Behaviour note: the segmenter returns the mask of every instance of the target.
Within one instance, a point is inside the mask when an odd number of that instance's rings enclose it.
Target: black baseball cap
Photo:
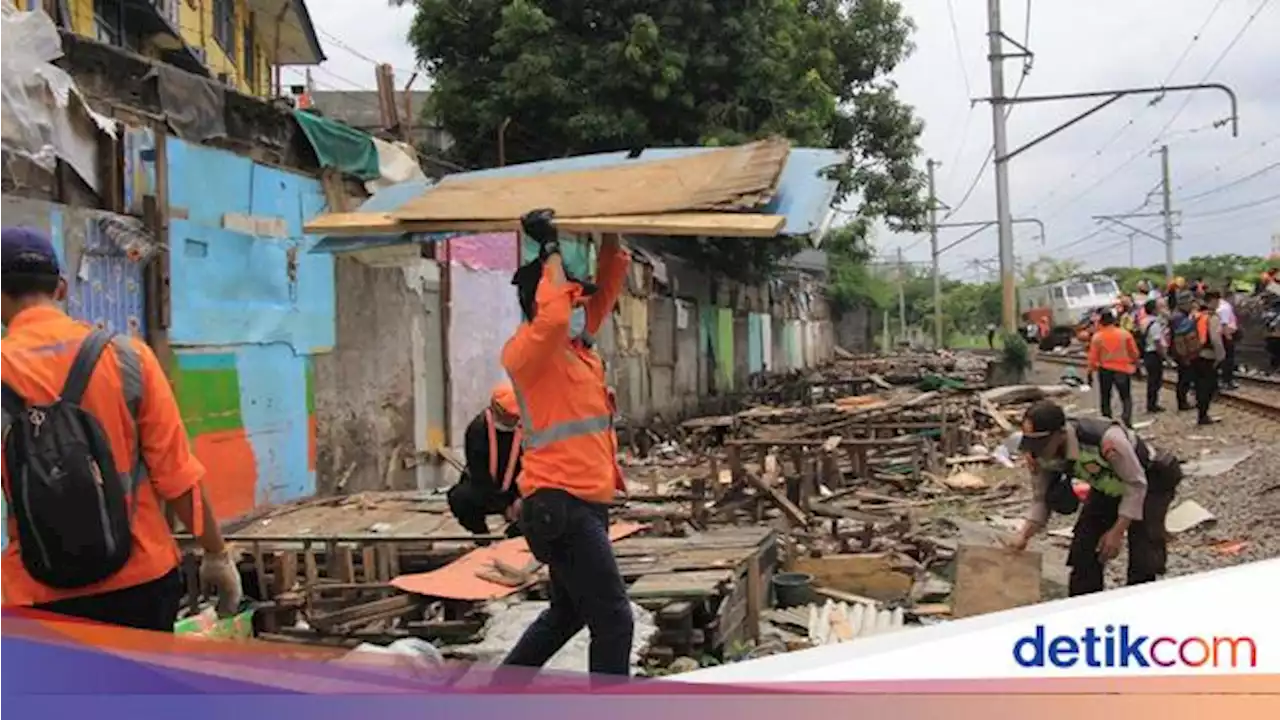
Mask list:
[[[17,227],[4,227],[0,233],[0,272],[5,276],[23,275],[36,276],[57,276],[62,274],[56,251],[48,234],[36,228],[19,226]]]

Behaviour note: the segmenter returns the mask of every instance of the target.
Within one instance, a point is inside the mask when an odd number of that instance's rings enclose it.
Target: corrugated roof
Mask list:
[[[789,149],[787,141],[777,138],[668,159],[643,159],[637,163],[616,163],[595,167],[539,174],[538,178],[514,174],[478,176],[468,173],[449,176],[434,188],[390,214],[403,221],[499,220],[514,218],[536,207],[550,207],[563,217],[634,215],[697,211],[733,211],[756,210],[773,200]]]

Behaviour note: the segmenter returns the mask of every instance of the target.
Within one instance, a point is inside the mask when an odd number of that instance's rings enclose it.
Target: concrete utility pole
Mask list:
[[[934,321],[934,335],[935,349],[943,348],[942,310],[941,305],[942,298],[940,268],[940,254],[938,234],[937,211],[938,207],[935,184],[935,168],[942,164],[930,158],[927,162],[928,177],[929,205],[928,212],[931,248]]]
[[[980,100],[992,104],[993,132],[993,164],[995,172],[1000,249],[999,255],[1002,286],[1003,319],[1007,329],[1013,331],[1016,319],[1015,261],[1013,250],[1007,163],[1015,157],[1127,96],[1145,94],[1164,96],[1174,92],[1219,91],[1228,96],[1231,108],[1230,116],[1218,122],[1214,126],[1230,125],[1233,137],[1238,136],[1238,103],[1234,91],[1221,83],[1209,83],[1116,89],[1025,97],[1006,97],[1004,93],[1003,61],[1010,58],[1023,57],[1029,61],[1033,55],[1029,50],[1003,33],[1001,27],[1000,0],[988,0],[988,30],[991,96]],[[1018,104],[1053,102],[1094,98],[1097,103],[1011,151],[1007,149],[1006,107]],[[1020,52],[1007,53],[1003,50],[1005,43],[1015,46]]]
[[[900,330],[899,343],[907,338],[906,318],[905,293],[905,266],[903,256],[903,251],[900,246],[897,250],[897,261],[899,316],[899,326]]]
[[[1166,283],[1171,283],[1174,276],[1174,239],[1171,179],[1169,159],[1169,149],[1167,145],[1162,145],[1160,150],[1162,170],[1163,220],[1164,230]]]
[[[988,28],[992,118],[993,126],[993,158],[996,187],[996,203],[999,245],[999,256],[1002,291],[1002,316],[1005,329],[1010,332],[1016,331],[1016,291],[1014,271],[1012,221],[1009,196],[1007,138],[1003,64],[1004,60],[1000,0],[988,0]]]

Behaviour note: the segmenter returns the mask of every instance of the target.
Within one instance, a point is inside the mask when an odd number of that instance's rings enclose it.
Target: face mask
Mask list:
[[[580,306],[574,307],[570,319],[569,328],[569,335],[571,339],[576,339],[582,337],[586,331],[586,324],[587,320],[585,307]]]

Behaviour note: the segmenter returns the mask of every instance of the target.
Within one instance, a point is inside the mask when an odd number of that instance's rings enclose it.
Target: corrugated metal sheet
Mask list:
[[[546,174],[536,177],[474,177],[455,175],[390,214],[401,220],[499,220],[517,217],[535,207],[551,207],[564,217],[646,214],[700,210],[755,210],[773,200],[790,147],[785,139],[771,139],[734,147],[663,160]]]
[[[807,629],[809,641],[815,645],[831,645],[902,630],[905,626],[904,612],[901,608],[885,609],[868,604],[837,602],[828,599],[824,604],[813,604],[793,608],[769,610],[764,617],[772,622]]]

